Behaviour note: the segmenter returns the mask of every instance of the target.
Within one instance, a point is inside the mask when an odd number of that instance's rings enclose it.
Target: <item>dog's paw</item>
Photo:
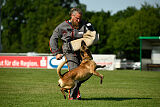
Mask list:
[[[102,80],[101,78],[100,84],[102,84]]]
[[[66,96],[64,94],[64,99],[66,99]]]
[[[60,84],[57,85],[60,87]]]
[[[106,65],[102,65],[101,68],[107,67],[106,66]]]
[[[100,83],[101,85],[104,77],[105,76],[101,76],[101,80]]]

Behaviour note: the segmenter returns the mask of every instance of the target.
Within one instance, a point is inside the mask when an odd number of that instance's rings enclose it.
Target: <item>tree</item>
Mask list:
[[[38,35],[44,27],[41,27],[46,24],[44,23],[50,23],[47,21],[51,21],[52,17],[54,21],[54,18],[57,16],[61,16],[59,15],[65,16],[59,13],[61,12],[65,12],[66,14],[66,10],[69,10],[72,6],[77,5],[79,4],[79,0],[32,0],[5,0],[5,2],[3,6],[2,7],[2,26],[3,24],[2,36],[3,52],[23,52],[34,51],[38,50],[37,47],[38,45],[39,47],[37,40]]]
[[[2,38],[3,52],[20,52],[21,50],[21,40],[20,27],[22,23],[23,23],[25,19],[23,14],[24,8],[25,10],[24,4],[26,4],[29,2],[26,0],[18,0],[20,1],[12,0],[5,0],[4,6],[3,4],[2,7],[2,27],[3,25],[2,34]]]
[[[67,17],[66,12],[62,12],[58,15],[56,16],[53,17],[55,18],[49,19],[48,20],[48,21],[40,26],[40,30],[37,37],[37,46],[35,51],[37,52],[44,53],[46,53],[44,52],[50,53],[50,51],[49,40],[53,32],[53,30],[57,27],[55,26],[59,25],[63,20],[64,22],[65,16],[67,20]],[[61,44],[58,46],[62,46],[62,44]],[[64,9],[63,11],[65,11]]]
[[[101,12],[95,12],[97,13],[91,12],[86,12],[85,17],[87,20],[88,18],[88,21],[92,23],[94,27],[97,32],[98,34],[99,32],[100,38],[100,39],[96,45],[91,46],[91,48],[90,48],[92,52],[93,53],[97,53],[95,54],[102,53],[107,53],[105,45],[106,45],[106,41],[108,37],[108,33],[107,28],[108,30],[108,25],[107,20],[108,20],[110,16],[110,12],[107,12],[107,13],[102,10]]]
[[[147,9],[143,9],[144,7],[141,10],[136,12],[134,15],[125,19],[122,19],[116,22],[113,27],[112,27],[110,36],[108,40],[108,47],[111,49],[113,49],[113,53],[117,54],[115,55],[119,55],[118,57],[120,58],[125,56],[128,59],[132,59],[136,60],[139,59],[139,41],[138,37],[143,35],[144,36],[152,36],[159,35],[159,29],[160,23],[159,19],[156,15],[157,13],[157,9],[156,9],[151,6],[145,6]]]
[[[92,23],[95,29],[100,35],[100,39],[97,44],[90,47],[92,53],[101,54],[116,54],[118,58],[123,58],[139,60],[139,41],[138,36],[160,36],[160,7],[157,3],[157,7],[150,6],[145,3],[139,11],[134,7],[129,7],[124,10],[122,10],[111,16],[110,12],[103,12],[105,11],[96,12],[86,11],[86,5],[79,3],[79,0],[5,0],[1,0],[1,4],[2,8],[1,9],[2,31],[2,42],[3,48],[2,52],[27,52],[32,51],[39,52],[50,53],[49,48],[49,40],[55,27],[63,21],[69,18],[68,13],[71,8],[76,6],[82,9],[83,13],[83,18],[89,20],[87,21]]]

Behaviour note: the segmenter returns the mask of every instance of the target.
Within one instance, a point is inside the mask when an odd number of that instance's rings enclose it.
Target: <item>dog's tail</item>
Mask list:
[[[60,78],[62,78],[61,69],[67,61],[63,61],[62,63],[58,65],[57,69],[57,73]]]

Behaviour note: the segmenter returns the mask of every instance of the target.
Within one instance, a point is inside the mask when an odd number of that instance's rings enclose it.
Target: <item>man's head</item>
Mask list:
[[[79,28],[79,24],[81,21],[82,15],[82,11],[78,8],[73,8],[70,10],[71,22],[73,27],[78,29]]]

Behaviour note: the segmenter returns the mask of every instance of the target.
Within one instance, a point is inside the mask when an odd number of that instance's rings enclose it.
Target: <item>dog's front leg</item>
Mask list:
[[[103,68],[107,66],[105,65],[96,65],[96,68],[95,69],[99,68]]]
[[[63,90],[67,90],[65,88],[61,88],[61,91],[64,97],[65,100],[66,98],[65,91]]]
[[[104,77],[103,75],[95,71],[94,70],[93,74],[101,78],[100,84],[102,84],[102,81]]]

